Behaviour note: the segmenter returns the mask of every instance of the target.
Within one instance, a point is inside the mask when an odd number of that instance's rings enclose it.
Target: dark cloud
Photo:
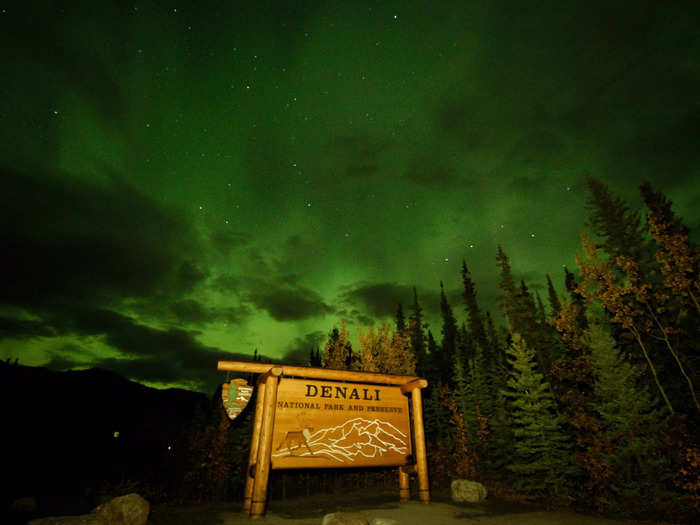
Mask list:
[[[323,298],[313,290],[300,286],[279,286],[273,283],[268,283],[260,289],[251,289],[247,297],[255,306],[266,311],[270,316],[279,321],[293,321],[316,317],[321,317],[334,312],[333,308],[324,302]]]
[[[180,292],[190,292],[199,284],[205,280],[208,276],[208,272],[203,270],[195,262],[188,260],[181,263],[176,273],[175,278],[176,289]]]
[[[387,152],[391,145],[390,141],[364,134],[335,136],[327,142],[324,149],[322,161],[331,169],[338,174],[342,174],[350,178],[368,178],[374,176],[380,171],[383,161],[383,155]]]
[[[696,168],[700,163],[700,148],[698,142],[698,130],[700,130],[700,110],[696,108],[676,118],[666,118],[652,126],[643,129],[631,145],[631,150],[627,154],[639,159],[640,163],[649,167],[651,172],[668,174],[670,180],[669,183],[675,185],[685,185],[696,177]]]
[[[295,321],[317,317],[322,317],[335,311],[317,292],[300,283],[300,275],[291,270],[304,267],[304,262],[314,248],[308,237],[296,233],[286,239],[276,257],[269,263],[262,253],[255,249],[250,251],[249,258],[255,268],[254,277],[230,274],[223,274],[212,280],[211,287],[217,291],[235,294],[240,300],[266,312],[277,321]],[[264,278],[258,277],[265,274]]]
[[[3,263],[5,274],[11,276],[0,290],[0,302],[29,307],[88,300],[92,303],[130,297],[144,297],[165,287],[174,292],[190,290],[204,275],[193,262],[183,257],[195,244],[188,224],[156,205],[154,201],[112,178],[98,184],[65,174],[60,177],[43,171],[23,172],[2,168],[0,180],[5,192],[5,204],[0,210],[0,243],[4,250]]]
[[[439,129],[447,135],[458,139],[467,151],[475,149],[484,143],[486,126],[484,117],[479,114],[479,106],[484,103],[477,100],[464,98],[466,99],[446,101],[442,105],[437,112],[437,124]]]
[[[445,159],[437,156],[423,156],[414,160],[403,175],[403,179],[409,182],[432,189],[442,191],[453,191],[457,190],[462,191],[469,188],[473,188],[474,182],[474,178],[458,173],[455,167],[446,164]]]
[[[252,237],[249,233],[241,232],[219,230],[213,233],[209,238],[209,240],[214,249],[224,255],[228,255],[232,252],[251,243]]]
[[[315,252],[315,247],[310,236],[301,234],[295,234],[288,237],[281,246],[281,252],[278,256],[274,258],[273,265],[276,273],[279,275],[287,274],[286,280],[290,283],[290,278],[295,280],[298,276],[289,274],[290,268],[294,268],[307,259]]]
[[[245,280],[239,276],[228,273],[224,273],[212,279],[208,284],[211,289],[223,293],[230,293],[238,296],[242,293]]]
[[[13,10],[11,21],[9,17],[3,17],[2,31],[4,44],[2,48],[11,54],[12,60],[3,60],[8,66],[17,68],[17,74],[8,76],[10,90],[28,87],[38,92],[45,91],[45,82],[50,79],[55,94],[68,87],[77,91],[81,99],[88,103],[103,118],[113,126],[123,129],[126,119],[126,100],[119,86],[119,79],[106,60],[105,54],[99,52],[97,47],[89,45],[86,33],[96,26],[94,18],[113,21],[120,16],[122,10],[103,4],[101,9],[88,15],[91,20],[91,28],[83,27],[80,32],[73,30],[72,24],[80,24],[80,17],[69,20],[78,13],[68,14],[64,8],[45,3],[39,6],[33,4],[25,10],[19,6]],[[126,47],[125,42],[128,36],[126,29],[121,30],[113,25],[109,35],[114,44],[110,54],[111,58],[120,58]]]
[[[541,174],[537,174],[535,175],[514,175],[508,184],[508,190],[517,194],[533,198],[542,196],[544,190],[551,184],[546,176]]]
[[[35,320],[18,319],[10,317],[0,317],[0,340],[8,338],[15,339],[30,339],[36,337],[50,337],[56,334],[41,321]]]
[[[378,319],[395,316],[399,302],[403,305],[404,312],[407,313],[409,307],[413,302],[413,286],[400,284],[392,282],[384,283],[360,283],[347,287],[341,296],[341,301],[350,307],[349,313],[352,317],[357,318],[364,315],[362,324],[371,325],[373,319]],[[417,289],[419,304],[424,308],[434,309],[435,305],[439,305],[439,292]]]
[[[245,306],[235,307],[211,307],[193,299],[185,299],[169,304],[169,308],[176,317],[179,323],[183,324],[198,325],[203,325],[220,321],[232,324],[239,324],[251,314],[250,309]]]
[[[401,302],[405,316],[410,316],[413,300],[413,286],[400,284],[395,282],[379,283],[360,283],[345,288],[339,300],[346,307],[338,312],[338,317],[353,321],[360,326],[371,326],[377,321],[388,318],[394,318],[399,304]],[[441,310],[440,305],[440,291],[439,287],[431,288],[417,287],[418,302],[422,309],[424,319],[429,323],[439,323],[434,326],[433,332],[439,332]],[[462,293],[461,288],[447,288],[445,292],[449,303],[459,319],[463,310]]]
[[[82,308],[64,312],[47,321],[56,331],[65,335],[81,336],[102,335],[105,343],[119,352],[121,357],[95,358],[89,359],[90,366],[106,368],[135,379],[164,382],[192,383],[199,386],[211,383],[216,374],[216,361],[235,358],[221,349],[200,344],[196,339],[198,332],[176,329],[160,329],[144,325],[132,318],[110,310]],[[49,364],[56,367],[86,366],[85,360],[72,357],[76,352],[54,354]],[[236,357],[249,359],[249,355]]]
[[[540,128],[538,129],[530,130],[525,134],[516,139],[509,148],[508,157],[510,161],[535,167],[540,167],[543,165],[548,165],[565,154],[565,145],[552,128],[545,129]]]
[[[50,369],[59,371],[68,370],[84,366],[84,362],[82,362],[72,357],[54,352],[49,353],[50,360],[43,365]]]
[[[281,360],[283,363],[306,366],[309,361],[309,356],[311,349],[319,348],[323,351],[323,347],[327,334],[321,331],[315,331],[306,334],[302,337],[296,337],[289,346],[285,352]]]

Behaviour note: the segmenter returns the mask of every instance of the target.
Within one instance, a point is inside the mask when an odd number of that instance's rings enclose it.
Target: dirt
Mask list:
[[[353,493],[343,497],[327,495],[269,502],[266,515],[263,519],[253,520],[242,514],[240,503],[193,506],[188,507],[154,506],[148,525],[231,525],[260,523],[266,525],[320,525],[323,515],[334,512],[360,512],[370,519],[375,517],[396,519],[399,525],[454,525],[458,524],[493,525],[621,525],[635,523],[628,520],[605,518],[580,514],[568,511],[554,511],[523,505],[517,505],[491,500],[478,504],[455,504],[442,497],[428,505],[415,501],[399,503],[395,494],[381,493]]]

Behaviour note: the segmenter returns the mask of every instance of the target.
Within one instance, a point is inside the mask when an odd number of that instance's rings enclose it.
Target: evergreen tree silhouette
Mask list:
[[[353,360],[353,355],[352,346],[348,336],[345,321],[342,321],[340,330],[334,327],[329,334],[328,340],[325,346],[322,364],[323,368],[346,370],[351,367]]]
[[[446,297],[443,283],[440,281],[441,293],[441,300],[440,304],[442,317],[442,339],[441,350],[436,357],[435,365],[443,384],[450,384],[452,379],[452,369],[457,354],[458,336],[458,332],[457,323],[450,305]]]
[[[411,313],[409,317],[409,324],[408,328],[411,345],[416,359],[416,373],[421,376],[425,376],[428,372],[427,367],[426,337],[424,331],[422,309],[419,303],[416,288],[413,287],[414,300],[411,306]]]
[[[627,204],[618,196],[613,196],[607,185],[591,176],[586,174],[585,182],[589,192],[589,197],[585,206],[590,212],[586,225],[590,227],[595,234],[603,239],[602,246],[605,251],[613,257],[623,255],[638,261],[642,261],[645,250],[645,242],[638,212],[630,210]]]
[[[428,329],[427,336],[427,348],[428,352],[427,357],[427,365],[426,376],[428,377],[429,385],[437,385],[438,383],[442,383],[440,370],[438,369],[440,357],[440,348],[434,338],[430,329]]]
[[[463,259],[462,268],[462,279],[464,288],[463,295],[465,304],[465,308],[469,318],[469,329],[472,336],[482,348],[485,354],[487,359],[491,359],[491,349],[487,337],[482,314],[477,302],[476,289],[465,261]]]
[[[398,303],[396,315],[396,332],[400,332],[404,331],[406,327],[406,323],[403,311],[402,303]]]
[[[581,332],[587,328],[588,323],[586,315],[586,304],[585,299],[582,294],[577,291],[579,287],[579,282],[574,274],[565,267],[564,268],[565,277],[564,280],[566,289],[569,293],[571,302],[572,305],[576,305],[576,323]]]
[[[547,281],[548,293],[549,304],[551,309],[551,314],[553,318],[557,317],[561,308],[561,304],[559,298],[551,280],[551,279],[548,273],[546,276]]]
[[[644,508],[664,494],[672,497],[665,485],[670,482],[667,470],[669,461],[660,441],[661,434],[667,425],[667,413],[645,385],[641,383],[639,371],[623,358],[612,336],[599,325],[593,324],[586,330],[585,339],[590,348],[595,380],[594,385],[596,400],[593,406],[599,417],[601,427],[598,435],[601,458],[609,467],[611,475],[607,480],[605,491],[601,491],[600,502],[606,510],[619,512],[633,507],[637,507],[637,515],[644,515]]]
[[[514,446],[512,462],[506,468],[518,475],[514,486],[520,491],[532,497],[545,496],[562,501],[566,494],[567,480],[572,471],[571,462],[571,442],[562,429],[563,419],[556,414],[556,408],[549,385],[542,374],[538,372],[534,352],[518,334],[514,333],[512,337],[512,343],[507,352],[511,368],[509,380],[503,394],[508,399],[513,421]]]

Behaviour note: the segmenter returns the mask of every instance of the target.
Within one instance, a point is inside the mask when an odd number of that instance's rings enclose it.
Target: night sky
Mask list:
[[[438,1],[228,2],[72,2],[64,9],[51,2],[4,2],[0,8],[0,161],[3,199],[0,215],[4,267],[0,298],[0,358],[59,369],[100,366],[155,386],[181,385],[208,390],[224,376],[215,370],[217,359],[250,359],[255,348],[269,358],[303,361],[312,345],[323,345],[331,328],[345,318],[351,331],[393,316],[399,301],[408,309],[415,286],[439,342],[438,304],[441,279],[461,322],[462,318],[460,263],[465,258],[476,284],[480,305],[497,316],[497,245],[510,256],[515,275],[543,293],[548,273],[561,293],[564,264],[573,270],[586,215],[584,173],[601,179],[635,208],[641,207],[637,188],[644,179],[665,192],[692,231],[700,228],[700,72],[699,3],[627,1],[475,2]]]

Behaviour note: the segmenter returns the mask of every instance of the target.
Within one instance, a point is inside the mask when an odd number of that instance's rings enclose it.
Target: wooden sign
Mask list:
[[[407,397],[402,394],[399,386],[387,386],[280,378],[277,392],[271,460],[273,469],[300,468],[319,468],[405,465],[411,452],[410,423]]]
[[[243,511],[257,520],[265,515],[268,482],[271,469],[385,466],[398,466],[399,501],[409,501],[411,492],[409,484],[410,476],[417,476],[419,500],[429,504],[430,496],[422,408],[421,390],[427,386],[427,381],[419,377],[246,362],[219,361],[218,370],[258,374],[255,414],[244,493]],[[252,388],[233,380],[224,394],[224,403],[234,409],[243,390]],[[251,398],[248,392],[243,405]]]
[[[229,418],[233,420],[239,415],[249,402],[253,391],[253,387],[248,385],[246,379],[234,379],[222,386],[222,396],[223,404]]]

